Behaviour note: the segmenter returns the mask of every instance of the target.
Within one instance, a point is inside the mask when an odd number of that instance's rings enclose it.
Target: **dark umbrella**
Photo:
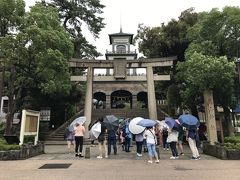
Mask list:
[[[190,114],[183,114],[185,115],[181,115],[178,119],[178,120],[182,126],[188,129],[197,129],[200,125],[200,123],[198,119],[194,116]]]
[[[104,119],[104,121],[103,121],[106,126],[108,130],[117,130],[119,125],[119,122],[117,117],[113,115],[107,115]]]
[[[141,120],[136,124],[141,126],[144,127],[152,127],[156,125],[158,123],[156,121],[149,119],[143,119]]]
[[[165,118],[165,122],[169,127],[170,128],[175,130],[179,130],[180,129],[180,125],[173,119],[169,117],[167,117]]]

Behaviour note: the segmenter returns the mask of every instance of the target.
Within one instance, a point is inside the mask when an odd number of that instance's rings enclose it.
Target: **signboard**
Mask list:
[[[129,41],[129,39],[121,39],[120,38],[112,40],[115,42],[113,43],[128,43]]]
[[[39,128],[40,112],[31,110],[23,110],[22,113],[21,127],[20,134],[20,143],[19,143],[21,146],[24,142],[24,136],[30,135],[35,137],[34,144],[36,145],[38,140]]]
[[[40,121],[50,121],[50,117],[51,111],[50,109],[42,109],[40,112]]]

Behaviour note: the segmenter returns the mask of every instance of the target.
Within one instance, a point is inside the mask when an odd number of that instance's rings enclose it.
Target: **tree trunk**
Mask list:
[[[216,123],[215,116],[215,112],[213,98],[213,94],[212,90],[208,89],[205,89],[203,93],[204,97],[204,101],[205,111],[207,122],[206,120],[207,126],[208,139],[210,142],[210,144],[215,144],[215,142],[218,142],[217,135]]]
[[[224,119],[227,124],[227,128],[228,136],[234,136],[234,130],[231,120],[230,113],[230,109],[228,107],[224,106],[223,105],[224,113]]]
[[[9,98],[8,101],[8,111],[6,121],[6,127],[5,134],[7,135],[11,135],[12,133],[13,117],[14,119],[15,107],[14,92],[15,86],[14,88],[15,73],[15,69],[13,65],[11,68],[11,73],[8,84],[9,93],[8,98]]]

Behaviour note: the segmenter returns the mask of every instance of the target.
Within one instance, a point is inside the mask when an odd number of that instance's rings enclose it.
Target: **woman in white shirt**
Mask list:
[[[147,127],[144,133],[144,135],[146,138],[147,145],[149,157],[150,161],[149,159],[148,163],[153,163],[153,158],[154,156],[156,160],[154,161],[157,163],[159,163],[158,155],[156,151],[156,141],[155,132],[153,128],[154,127]]]

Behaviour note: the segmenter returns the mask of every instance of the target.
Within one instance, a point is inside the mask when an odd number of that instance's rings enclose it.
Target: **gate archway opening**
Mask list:
[[[137,98],[138,104],[140,107],[141,108],[148,108],[148,101],[147,92],[142,92],[144,91],[140,92],[137,94]]]
[[[116,90],[118,91],[114,91],[111,95],[111,108],[116,109],[122,109],[127,108],[132,109],[132,95],[129,91],[123,90]]]

